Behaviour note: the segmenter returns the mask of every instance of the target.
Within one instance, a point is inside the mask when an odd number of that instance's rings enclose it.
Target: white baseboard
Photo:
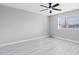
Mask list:
[[[77,41],[65,38],[56,36],[52,36],[55,37],[53,38],[60,39],[72,42],[74,43],[78,43],[79,45],[79,41]]]
[[[16,44],[24,42],[32,41],[33,40],[37,40],[43,38],[50,37],[47,35],[43,35],[45,36],[41,36],[32,38],[19,41],[13,42],[2,44],[0,44],[0,47],[2,47],[10,45]]]

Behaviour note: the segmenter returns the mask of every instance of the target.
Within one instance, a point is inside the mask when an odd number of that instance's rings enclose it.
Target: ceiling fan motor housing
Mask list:
[[[49,3],[49,8],[51,8],[51,3]]]

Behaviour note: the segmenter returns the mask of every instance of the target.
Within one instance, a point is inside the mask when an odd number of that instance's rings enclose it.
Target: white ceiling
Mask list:
[[[15,8],[22,9],[28,11],[37,13],[45,15],[49,15],[47,16],[52,15],[53,15],[65,12],[77,9],[79,9],[79,3],[60,3],[60,6],[56,7],[63,10],[61,11],[57,11],[53,10],[51,15],[47,9],[47,11],[43,11],[41,12],[39,11],[46,8],[40,6],[41,4],[47,6],[48,6],[48,3],[1,3],[1,5],[3,5]],[[53,6],[55,3],[52,3]]]

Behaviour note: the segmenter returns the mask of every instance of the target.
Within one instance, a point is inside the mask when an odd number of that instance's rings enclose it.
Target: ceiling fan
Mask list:
[[[49,13],[52,13],[52,10],[61,11],[61,9],[54,8],[60,5],[58,4],[60,3],[57,3],[52,6],[52,3],[48,3],[49,5],[50,6],[40,5],[41,6],[47,8],[39,11],[41,12],[42,11],[49,10]]]

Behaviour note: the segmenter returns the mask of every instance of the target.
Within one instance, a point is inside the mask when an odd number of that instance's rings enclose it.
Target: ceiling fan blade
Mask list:
[[[57,3],[51,7],[56,7],[60,5]]]
[[[47,6],[41,5],[39,5],[43,7],[48,8]]]
[[[63,10],[59,9],[53,8],[53,10],[61,11]]]
[[[40,10],[40,13],[42,11],[49,10],[47,9],[42,9],[44,10]]]

